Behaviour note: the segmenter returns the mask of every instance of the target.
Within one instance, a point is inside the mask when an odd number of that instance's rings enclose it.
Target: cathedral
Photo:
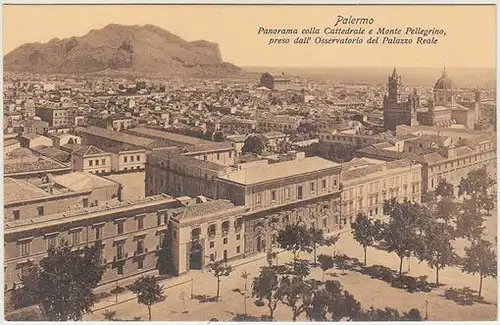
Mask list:
[[[477,89],[475,93],[475,102],[473,107],[466,107],[456,102],[457,92],[454,83],[448,76],[446,69],[443,69],[442,76],[436,82],[433,89],[433,93],[426,106],[418,110],[418,120],[421,125],[441,127],[449,127],[453,125],[462,125],[466,128],[473,129],[480,117],[479,102],[480,104],[480,95]]]
[[[383,114],[384,116],[384,128],[387,130],[395,130],[397,125],[403,124],[411,126],[420,125],[440,127],[450,127],[453,125],[463,125],[464,128],[473,129],[480,117],[479,102],[480,104],[480,94],[477,89],[475,93],[475,101],[473,107],[467,107],[457,103],[457,91],[453,82],[448,76],[446,69],[444,69],[441,76],[435,83],[432,94],[426,106],[421,106],[419,97],[417,93],[416,89],[404,101],[402,94],[403,85],[401,77],[394,68],[392,75],[388,78],[387,93],[384,98]]]
[[[416,110],[420,105],[420,100],[415,88],[413,93],[408,96],[406,100],[403,100],[402,90],[403,88],[402,77],[397,72],[395,67],[392,74],[392,75],[388,77],[388,83],[387,85],[388,91],[384,98],[383,106],[384,130],[395,130],[398,125],[403,124],[413,126],[417,124],[416,114]]]

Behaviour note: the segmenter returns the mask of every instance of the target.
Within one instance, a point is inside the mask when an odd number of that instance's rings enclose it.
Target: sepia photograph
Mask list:
[[[278,322],[497,321],[497,159],[496,155],[497,61],[497,4],[407,4],[297,5],[273,4],[6,4],[2,5],[3,93],[3,251],[4,317],[6,321],[63,321]]]

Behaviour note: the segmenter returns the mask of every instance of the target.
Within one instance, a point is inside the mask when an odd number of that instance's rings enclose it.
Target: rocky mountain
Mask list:
[[[93,30],[81,37],[74,37],[62,40],[53,39],[47,43],[29,43],[21,46],[4,56],[4,71],[39,73],[64,73],[127,72],[136,72],[163,74],[230,73],[237,73],[240,69],[234,65],[223,61],[218,44],[208,42],[204,40],[189,42],[163,29],[152,25],[138,26],[128,26],[112,24],[98,30]]]

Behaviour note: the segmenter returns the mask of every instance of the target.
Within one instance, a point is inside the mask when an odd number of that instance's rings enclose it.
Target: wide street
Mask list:
[[[428,292],[409,293],[401,289],[393,288],[387,283],[353,271],[347,271],[347,275],[341,275],[339,270],[333,269],[329,271],[325,279],[337,279],[342,283],[345,289],[352,293],[364,308],[374,307],[383,308],[387,306],[403,311],[416,307],[424,318],[427,304],[427,312],[429,320],[450,321],[483,321],[496,319],[497,312],[496,307],[497,288],[495,279],[487,278],[483,281],[483,294],[485,303],[475,303],[471,306],[462,306],[443,297],[445,290],[451,287],[458,288],[469,287],[476,291],[479,284],[479,276],[462,273],[459,269],[450,267],[440,271],[441,287]],[[260,267],[267,264],[264,253],[261,258],[235,267],[233,274],[221,280],[221,297],[219,302],[207,302],[201,303],[197,300],[190,300],[191,288],[190,282],[168,289],[169,284],[193,279],[194,295],[216,295],[216,279],[207,271],[192,272],[174,279],[164,280],[166,300],[152,307],[152,319],[158,321],[163,320],[176,321],[205,321],[215,318],[221,321],[230,321],[237,314],[244,314],[244,297],[232,290],[244,288],[245,282],[240,276],[243,271],[251,273],[246,285],[250,291],[252,278],[257,275]],[[135,299],[106,309],[116,311],[118,319],[129,320],[139,317],[143,320],[148,320],[147,306],[138,305]],[[390,254],[378,248],[368,248],[367,257],[368,265],[380,264],[397,270],[399,266],[399,259],[395,253]],[[363,260],[363,250],[353,239],[349,232],[342,234],[335,248],[337,254],[342,253]],[[435,271],[413,257],[410,261],[404,260],[403,270],[414,276],[427,275],[430,283],[435,281]],[[496,235],[496,211],[493,216],[485,218],[485,238],[493,242]],[[258,307],[253,303],[255,299],[247,298],[247,314],[254,316],[268,315],[267,306]],[[275,313],[275,319],[282,321],[291,321],[291,309],[280,304]],[[104,320],[103,309],[85,317],[84,320]],[[293,256],[287,252],[279,254],[278,262],[291,261]],[[322,279],[322,269],[316,268],[312,270],[311,277]],[[318,253],[333,253],[334,248],[321,248]],[[466,243],[457,241],[457,251],[461,251]],[[184,302],[180,298],[182,291],[187,298]],[[301,258],[305,258],[308,254],[301,254]],[[235,264],[245,262],[236,260]],[[336,278],[330,273],[337,273]]]

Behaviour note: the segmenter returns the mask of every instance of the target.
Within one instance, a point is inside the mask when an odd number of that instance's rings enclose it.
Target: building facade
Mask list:
[[[245,206],[248,211],[244,213],[245,231],[245,255],[250,255],[260,252],[277,245],[277,232],[287,224],[301,223],[308,227],[315,227],[329,233],[339,229],[340,219],[340,165],[318,157],[310,157],[261,166],[245,168],[239,171],[219,176],[218,197],[222,199],[228,199],[237,205]]]
[[[342,192],[342,212],[341,225],[349,227],[359,213],[363,213],[372,218],[380,218],[384,216],[383,205],[386,200],[396,199],[399,203],[406,199],[413,202],[421,203],[421,183],[422,179],[421,172],[422,166],[416,163],[412,163],[410,159],[404,159],[387,162],[381,162],[375,163],[365,159],[356,159],[350,162],[342,164],[342,170],[341,177],[343,189]]]

